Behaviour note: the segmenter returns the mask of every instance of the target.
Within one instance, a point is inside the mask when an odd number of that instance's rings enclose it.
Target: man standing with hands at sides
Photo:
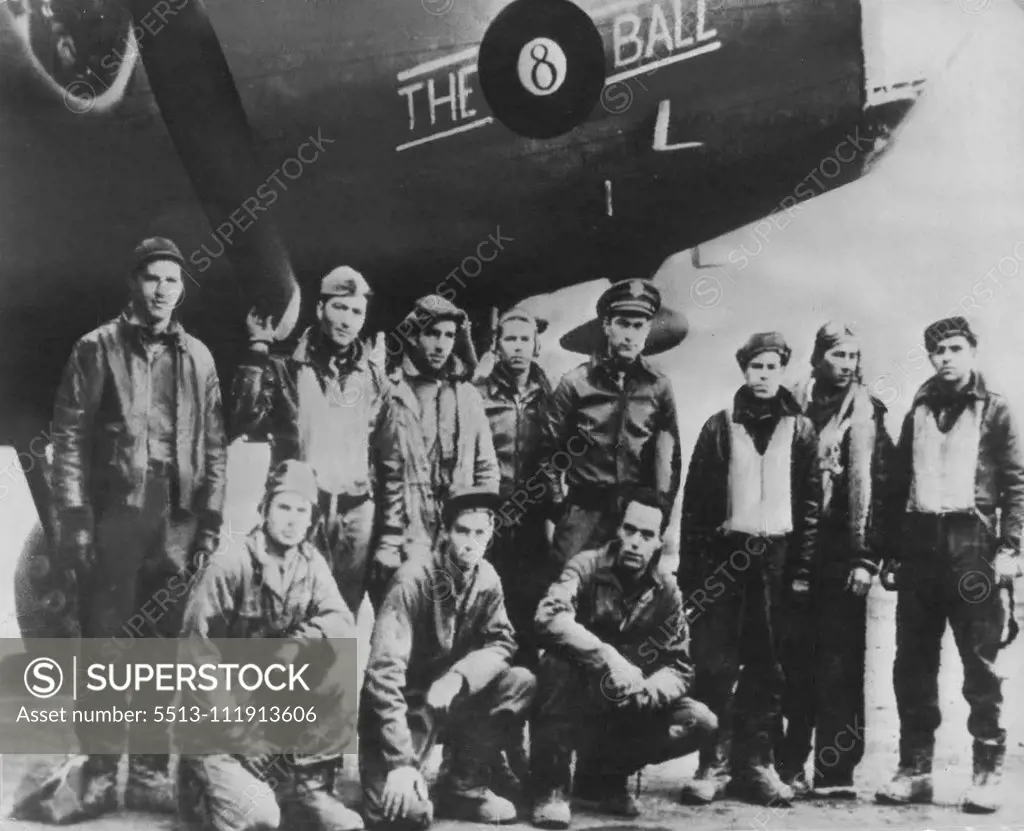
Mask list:
[[[697,776],[683,787],[681,798],[686,803],[707,804],[729,790],[738,797],[762,804],[787,804],[793,797],[793,790],[781,781],[775,769],[774,748],[784,686],[781,644],[787,613],[808,601],[815,560],[820,491],[817,440],[814,429],[780,379],[792,353],[780,332],[755,333],[735,355],[746,380],[728,407],[711,417],[702,428],[692,455],[683,498],[678,584],[695,616],[692,626],[692,649],[697,672],[695,697],[711,706],[719,722],[717,734],[702,748]]]
[[[503,501],[498,529],[493,539],[489,558],[501,577],[509,616],[521,645],[516,662],[534,669],[538,654],[533,623],[538,603],[557,574],[551,570],[546,529],[547,508],[551,503],[550,489],[537,500],[536,483],[547,483],[539,474],[543,461],[542,409],[550,403],[552,391],[547,376],[536,360],[539,350],[537,320],[522,308],[512,308],[498,320],[495,365],[491,373],[477,382],[489,422],[501,474],[499,493]]]
[[[597,311],[604,334],[603,350],[561,378],[544,420],[550,459],[562,452],[573,460],[565,473],[567,492],[563,514],[556,525],[551,548],[559,569],[583,549],[599,547],[615,538],[617,517],[622,516],[621,496],[625,489],[647,488],[655,491],[666,513],[671,511],[679,486],[681,463],[676,405],[669,379],[641,357],[655,316],[662,306],[658,288],[648,280],[625,280],[613,284],[598,300]]]
[[[431,550],[410,558],[394,575],[374,627],[360,705],[359,728],[359,763],[367,828],[424,829],[432,823],[435,805],[439,816],[482,823],[512,822],[516,817],[516,806],[490,789],[491,762],[512,737],[521,733],[537,687],[531,671],[509,665],[516,649],[515,637],[505,611],[501,583],[491,564],[484,559],[501,499],[496,493],[480,488],[454,489],[444,507],[442,530]],[[432,805],[421,769],[437,740],[451,750],[449,768],[436,785]]]
[[[404,498],[401,460],[389,384],[383,370],[369,359],[368,349],[360,339],[372,293],[362,274],[344,265],[323,277],[316,309],[317,322],[303,333],[291,355],[268,355],[274,327],[251,314],[248,323],[251,345],[248,359],[239,367],[234,384],[233,435],[270,436],[272,469],[286,459],[305,461],[315,469],[320,493],[317,504],[323,518],[321,548],[327,554],[338,586],[354,617],[358,612],[367,588],[372,545],[376,537],[376,556],[388,561],[397,558],[403,535]]]
[[[854,771],[864,752],[867,595],[891,538],[893,445],[884,424],[886,406],[870,394],[861,381],[861,342],[851,327],[829,321],[818,330],[811,359],[812,375],[795,393],[817,431],[822,494],[818,536],[819,566],[808,614],[794,614],[786,636],[786,691],[782,702],[787,729],[777,748],[777,765],[781,778],[799,794],[809,788],[804,769],[815,733],[813,796],[821,798],[855,798]]]
[[[54,419],[53,516],[58,555],[77,572],[80,590],[81,636],[87,639],[124,636],[131,619],[150,620],[141,637],[177,637],[186,596],[166,607],[156,622],[140,611],[151,597],[165,595],[172,581],[190,580],[195,570],[217,549],[224,497],[226,453],[220,387],[214,362],[207,347],[183,330],[174,313],[183,296],[182,253],[171,240],[151,237],[137,245],[128,284],[132,295],[128,307],[120,316],[81,338],[75,345],[57,394]],[[83,744],[92,747],[109,741],[107,754],[90,755],[83,768],[79,804],[63,821],[74,822],[99,816],[117,809],[117,768],[123,735],[112,741],[112,726],[78,725]],[[134,724],[128,734],[129,773],[125,801],[129,810],[176,811],[167,755],[133,753],[133,734],[146,732]],[[78,705],[95,709],[128,705],[123,693],[106,692]],[[153,708],[171,702],[165,692],[134,696],[132,706]]]
[[[927,803],[934,797],[931,775],[935,732],[941,720],[938,691],[941,639],[949,620],[964,669],[963,693],[971,709],[967,727],[973,738],[973,779],[961,803],[965,812],[992,813],[1001,806],[1001,772],[1005,755],[1006,732],[1001,724],[1002,680],[995,667],[1006,616],[1000,595],[1020,573],[1020,551],[1024,514],[1024,451],[1017,423],[1005,398],[990,388],[976,366],[977,337],[964,317],[953,317],[935,322],[924,331],[925,346],[936,374],[920,387],[905,418],[898,447],[899,506],[905,508],[898,561],[887,565],[882,584],[898,590],[896,655],[893,678],[900,721],[900,762],[895,778],[876,793],[876,800],[885,804]]]
[[[397,349],[388,344],[388,354],[396,365],[390,375],[402,467],[407,542],[410,551],[429,549],[440,530],[442,509],[452,488],[480,487],[498,493],[500,471],[482,398],[471,381],[475,366],[466,313],[436,294],[420,298],[410,313],[389,337],[398,340]],[[393,556],[377,558],[371,592],[376,609],[392,575],[407,555],[393,551]]]

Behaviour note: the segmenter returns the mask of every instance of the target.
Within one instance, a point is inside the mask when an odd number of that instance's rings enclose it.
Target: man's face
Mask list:
[[[298,493],[285,491],[275,495],[268,506],[265,523],[265,529],[269,536],[280,545],[291,547],[297,545],[305,539],[312,520],[312,504]]]
[[[468,571],[484,557],[494,532],[494,522],[491,512],[483,509],[462,511],[454,520],[447,533],[449,554],[461,571]]]
[[[365,323],[367,304],[367,298],[363,296],[351,296],[347,297],[329,297],[318,304],[318,316],[324,333],[337,347],[347,347],[358,337]]]
[[[662,515],[658,509],[632,501],[628,506],[618,529],[618,537],[620,544],[618,564],[621,568],[638,573],[645,571],[662,543],[660,531]]]
[[[613,315],[603,321],[603,329],[608,342],[609,354],[614,357],[626,360],[633,360],[641,354],[652,326],[652,319],[639,315]]]
[[[929,357],[938,376],[941,380],[949,384],[958,385],[968,380],[974,367],[975,361],[975,350],[966,337],[958,335],[941,340]]]
[[[842,388],[848,387],[855,376],[860,357],[859,348],[851,341],[837,344],[826,352],[822,358],[817,369],[822,380]]]
[[[454,347],[457,325],[454,321],[439,321],[428,324],[419,335],[417,340],[419,350],[423,359],[432,369],[437,370],[442,368],[448,360]]]
[[[136,310],[144,315],[150,323],[160,323],[168,321],[179,304],[183,294],[182,268],[178,263],[165,259],[148,262],[131,280],[132,291]]]
[[[770,399],[776,395],[781,384],[783,369],[781,358],[776,352],[762,352],[751,359],[744,371],[746,385],[758,399]]]
[[[497,347],[498,360],[514,371],[521,372],[528,368],[532,362],[536,339],[534,327],[524,321],[512,320],[503,324]]]

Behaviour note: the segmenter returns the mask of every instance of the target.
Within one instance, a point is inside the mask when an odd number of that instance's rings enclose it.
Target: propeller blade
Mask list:
[[[141,55],[149,81],[174,146],[200,200],[212,229],[231,223],[230,216],[256,195],[256,188],[265,178],[258,176],[251,129],[221,44],[201,0],[183,0],[174,16],[160,16],[155,7],[166,4],[165,0],[131,0],[131,10],[135,21],[166,17],[166,25],[142,44]],[[299,292],[287,248],[273,217],[264,212],[246,232],[240,232],[225,250],[237,276],[261,315],[270,315],[279,324],[278,337],[286,337],[297,322]]]

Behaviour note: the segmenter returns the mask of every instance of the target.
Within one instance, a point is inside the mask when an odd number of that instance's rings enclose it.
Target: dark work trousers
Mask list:
[[[600,505],[588,504],[584,506],[572,501],[573,497],[570,493],[565,511],[555,528],[551,545],[552,557],[559,567],[563,567],[575,556],[582,551],[600,547],[614,538],[620,517],[616,504]]]
[[[815,787],[853,785],[854,770],[863,757],[865,720],[864,703],[867,598],[854,595],[846,587],[850,567],[843,561],[825,566],[816,586],[812,602],[806,606],[791,608],[786,627],[783,662],[786,679],[782,710],[787,725],[775,750],[779,772],[785,776],[803,772],[814,741],[813,772]]]
[[[192,577],[190,560],[196,531],[195,517],[174,507],[173,477],[150,466],[142,508],[112,505],[97,511],[95,531],[96,565],[81,585],[82,638],[109,639],[110,649],[100,647],[98,660],[116,662],[121,666],[115,670],[122,678],[127,664],[146,660],[145,638],[178,638]],[[126,725],[78,723],[76,729],[81,742],[115,758],[123,751]],[[169,753],[168,724],[154,724],[151,716],[147,724],[132,724],[128,736],[128,753],[146,755]],[[84,711],[111,707],[128,708],[128,691],[83,692],[86,683],[80,677],[78,707]],[[132,694],[131,708],[148,710],[172,703],[174,692],[145,690]]]
[[[934,747],[934,734],[941,721],[938,691],[940,648],[947,621],[951,626],[964,671],[963,694],[970,707],[967,729],[975,740],[1005,745],[1005,732],[1000,723],[1002,697],[1001,680],[994,667],[1006,615],[994,579],[992,563],[998,542],[984,518],[976,514],[931,515],[911,513],[905,517],[897,609],[897,647],[893,678],[901,727],[900,746],[901,766],[930,773]]]
[[[621,779],[650,764],[658,764],[696,751],[714,732],[715,718],[705,704],[688,697],[682,697],[665,709],[656,711],[619,708],[601,689],[601,673],[592,673],[562,657],[547,651],[539,663],[537,699],[531,729],[532,743],[531,768],[538,791],[568,784],[571,753],[575,750],[578,754],[576,781],[583,791],[599,789],[603,780]]]
[[[519,648],[513,664],[535,669],[539,650],[534,624],[537,606],[549,587],[559,576],[562,566],[550,557],[545,527],[545,519],[540,511],[527,512],[516,525],[502,525],[493,536],[488,557],[501,579],[508,616],[515,631]]]
[[[375,505],[372,498],[336,496],[321,492],[319,502],[322,514],[322,522],[320,528],[322,550],[327,554],[336,583],[354,618],[358,615],[367,587],[370,547],[374,529]]]
[[[732,533],[716,538],[703,569],[702,585],[690,594],[693,617],[691,627],[692,653],[696,670],[695,698],[708,704],[719,721],[717,740],[701,748],[701,765],[732,765],[733,772],[754,766],[774,765],[774,747],[784,685],[782,650],[785,593],[784,586],[789,537],[757,537]]]
[[[509,735],[521,733],[536,692],[537,683],[533,673],[522,667],[508,667],[476,695],[458,695],[447,714],[439,716],[426,705],[423,696],[407,700],[406,718],[410,729],[416,760],[413,764],[420,770],[438,741],[450,748],[452,760],[447,783],[456,790],[470,790],[477,786],[487,786],[489,766],[495,755],[507,744]],[[364,708],[360,713],[359,736],[359,766],[363,797],[363,816],[369,828],[389,826],[398,830],[409,825],[398,820],[389,824],[384,817],[383,796],[390,768],[380,744],[380,725],[376,715]]]

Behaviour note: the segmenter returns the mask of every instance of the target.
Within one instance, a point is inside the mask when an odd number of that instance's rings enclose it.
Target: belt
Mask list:
[[[758,532],[750,532],[731,530],[720,527],[716,531],[716,536],[724,543],[732,544],[736,540],[763,540],[767,542],[779,542],[784,541],[792,536],[792,532],[780,534],[776,533],[771,534]],[[748,553],[754,556],[760,555],[764,553],[764,549],[760,549],[752,552],[748,547],[744,546]]]
[[[155,475],[169,478],[173,478],[176,472],[176,465],[172,462],[160,460],[150,459],[148,463],[148,468],[149,472]]]
[[[908,518],[912,521],[923,522],[921,521],[941,522],[945,520],[952,520],[958,518],[972,518],[978,520],[993,534],[998,534],[997,516],[995,512],[987,513],[978,508],[935,512],[913,511],[908,512]]]
[[[324,491],[320,491],[318,501],[319,507],[325,516],[329,516],[350,511],[368,501],[372,497],[368,491],[361,494],[334,494]]]

